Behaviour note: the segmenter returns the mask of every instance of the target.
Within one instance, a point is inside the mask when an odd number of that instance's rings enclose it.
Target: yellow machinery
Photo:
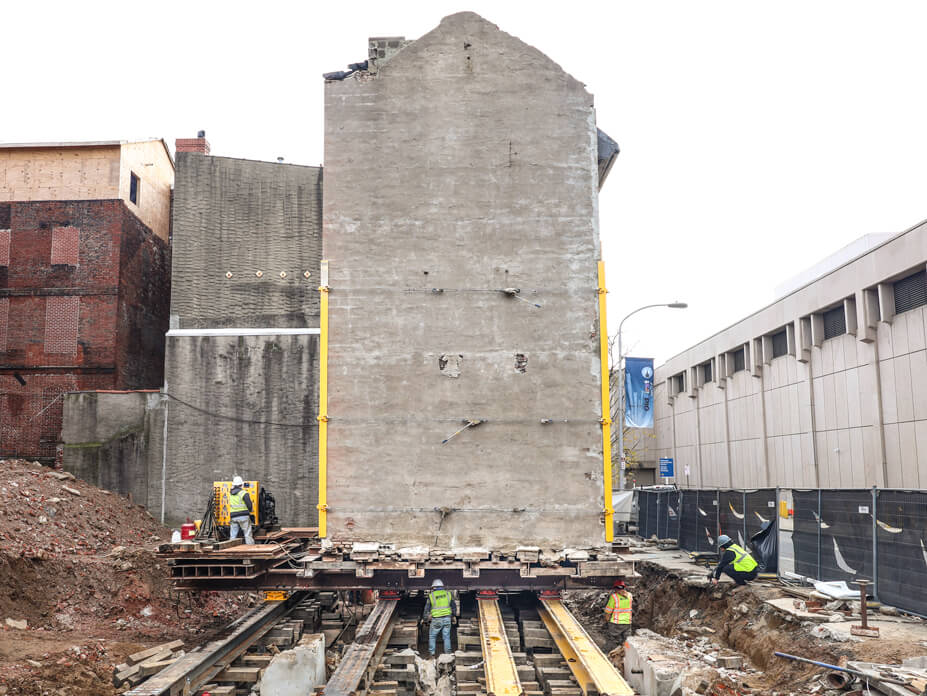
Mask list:
[[[220,540],[229,538],[230,522],[229,495],[234,483],[230,481],[215,481],[206,512],[196,532],[196,539],[215,538]],[[243,489],[249,496],[252,503],[251,517],[254,528],[267,531],[278,524],[274,497],[257,481],[245,481]]]
[[[213,482],[214,490],[214,507],[213,512],[216,524],[221,527],[228,527],[230,523],[229,500],[229,493],[233,485],[231,481],[217,481]],[[258,481],[245,481],[243,490],[250,495],[252,503],[252,521],[255,527],[261,526],[261,517],[258,504],[260,487]]]

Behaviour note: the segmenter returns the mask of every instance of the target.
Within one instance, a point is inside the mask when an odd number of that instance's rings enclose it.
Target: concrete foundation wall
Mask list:
[[[696,487],[809,487],[860,488],[869,487],[927,488],[927,305],[896,312],[893,284],[927,268],[927,224],[921,223],[675,357],[655,371],[655,404],[657,455],[675,457],[678,484]],[[824,338],[822,312],[842,309],[847,333]],[[788,335],[788,353],[773,357],[771,336],[786,328]],[[744,369],[732,372],[731,352],[747,346]],[[701,385],[698,372],[708,360],[713,364],[713,380]],[[684,373],[685,389],[679,393],[673,380]]]
[[[324,257],[330,260],[329,532],[334,539],[376,540],[444,547],[476,545],[502,549],[526,543],[551,548],[598,545],[604,541],[600,384],[597,325],[597,135],[591,94],[544,55],[471,12],[446,17],[437,29],[399,50],[377,72],[326,84],[324,223]],[[441,444],[470,418],[486,421]],[[504,294],[503,288],[520,288],[519,300]]]
[[[278,516],[284,526],[310,526],[317,522],[318,335],[286,335],[282,336],[168,336],[166,390],[172,396],[167,403],[168,432],[166,480],[166,520],[175,521],[201,514],[214,480],[227,480],[237,473],[248,479],[258,479],[276,498]],[[151,514],[160,515],[161,479],[159,462],[158,476],[151,478]]]
[[[133,502],[150,507],[149,492],[150,477],[160,472],[164,413],[159,392],[81,392],[64,394],[63,425],[62,430],[63,450],[62,467],[79,478],[99,487],[124,495],[131,496]]]

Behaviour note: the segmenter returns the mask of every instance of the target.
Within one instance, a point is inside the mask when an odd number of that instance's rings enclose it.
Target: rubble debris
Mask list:
[[[182,637],[202,641],[207,633],[225,624],[238,614],[243,595],[211,593],[177,596],[171,589],[163,563],[153,552],[154,545],[169,538],[169,530],[157,523],[143,508],[118,495],[109,495],[69,474],[23,460],[0,460],[0,585],[0,616],[27,624],[29,637],[24,640],[5,620],[0,631],[0,680],[9,696],[47,692],[53,695],[61,684],[76,684],[72,694],[112,694],[113,665],[124,663],[128,655],[148,645]],[[63,640],[71,641],[77,652],[60,648]],[[62,492],[62,480],[80,495]],[[20,655],[18,660],[3,655]]]

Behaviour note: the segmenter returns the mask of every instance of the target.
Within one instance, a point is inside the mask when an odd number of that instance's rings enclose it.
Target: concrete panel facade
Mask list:
[[[688,486],[749,487],[927,487],[927,338],[925,334],[925,305],[918,300],[895,309],[895,282],[908,279],[918,297],[927,298],[920,273],[927,268],[927,223],[922,223],[851,260],[747,318],[674,357],[656,370],[655,397],[658,456],[676,456],[677,484]],[[825,328],[824,312],[844,322],[839,329]],[[699,376],[706,362],[712,365],[713,379],[703,384]],[[736,369],[735,353],[744,350],[743,369]],[[773,335],[779,335],[779,349],[773,349]]]
[[[600,381],[597,323],[597,135],[592,95],[544,55],[471,12],[446,17],[435,30],[403,47],[373,72],[326,84],[324,226],[325,258],[330,260],[329,454],[329,535],[336,540],[374,540],[448,548],[478,546],[505,550],[525,543],[551,549],[604,543]],[[469,419],[483,421],[446,442]],[[517,298],[504,293],[504,288],[519,288]]]
[[[168,394],[165,471],[151,478],[152,513],[159,516],[162,484],[165,498],[164,519],[174,522],[201,511],[214,481],[238,475],[259,480],[276,497],[278,517],[285,526],[310,526],[317,522],[318,338],[318,276],[321,253],[321,170],[317,168],[216,157],[184,151],[178,154],[173,226],[176,254],[172,272],[171,329],[168,333],[164,391]]]

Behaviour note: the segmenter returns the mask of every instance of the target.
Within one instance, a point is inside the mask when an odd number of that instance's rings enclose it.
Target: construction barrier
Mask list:
[[[857,579],[871,581],[874,596],[880,601],[912,613],[927,616],[927,491],[880,489],[767,489],[743,490],[707,489],[637,490],[638,533],[643,538],[675,539],[681,548],[691,553],[717,554],[717,538],[724,533],[746,548],[753,536],[771,522],[777,526],[777,572],[785,577],[824,581],[845,581],[852,590]]]

